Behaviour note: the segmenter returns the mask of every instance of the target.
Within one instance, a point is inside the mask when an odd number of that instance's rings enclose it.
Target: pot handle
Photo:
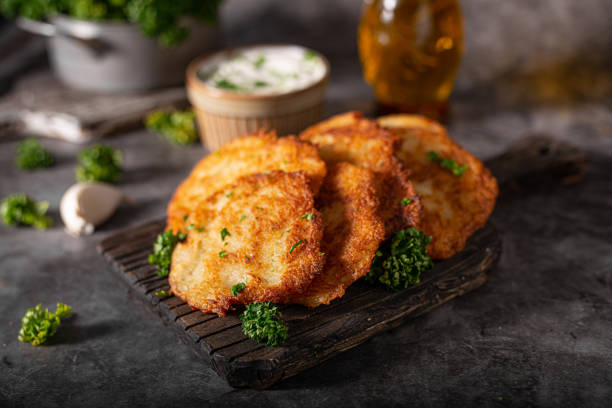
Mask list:
[[[60,31],[57,26],[52,23],[34,20],[22,17],[19,17],[16,21],[17,26],[26,31],[31,33],[48,37],[59,35],[71,38],[84,46],[96,56],[101,56],[109,50],[108,44],[97,38],[97,34],[95,31],[85,30],[67,32],[63,30]]]
[[[54,36],[57,32],[56,28],[53,24],[46,22],[34,20],[22,17],[16,18],[16,25],[23,30],[31,33],[41,35],[47,37]]]

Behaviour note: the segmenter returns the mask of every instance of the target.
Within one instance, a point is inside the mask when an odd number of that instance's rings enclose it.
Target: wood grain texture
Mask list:
[[[147,258],[157,234],[163,231],[164,221],[160,220],[122,231],[107,238],[99,245],[99,250],[131,289],[166,322],[177,329],[189,344],[195,348],[199,355],[209,360],[213,368],[233,386],[265,388],[280,380],[297,374],[363,342],[380,332],[397,326],[480,286],[486,282],[488,273],[501,254],[501,242],[494,228],[488,225],[475,234],[461,253],[451,259],[436,264],[433,270],[426,274],[420,284],[399,292],[393,292],[361,282],[351,286],[345,296],[329,305],[311,309],[296,305],[282,305],[283,320],[289,325],[289,340],[280,347],[266,347],[249,339],[242,333],[239,312],[231,312],[224,318],[200,313],[175,296],[163,299],[154,296],[156,291],[169,288],[167,279],[157,276],[155,266],[148,265]]]

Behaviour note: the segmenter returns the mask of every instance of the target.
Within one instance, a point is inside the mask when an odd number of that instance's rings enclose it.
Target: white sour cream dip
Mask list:
[[[320,54],[304,47],[287,45],[277,46],[259,46],[239,49],[229,54],[221,54],[212,58],[199,68],[198,77],[208,86],[226,91],[264,95],[273,95],[286,93],[306,88],[322,79],[325,75],[327,67]]]

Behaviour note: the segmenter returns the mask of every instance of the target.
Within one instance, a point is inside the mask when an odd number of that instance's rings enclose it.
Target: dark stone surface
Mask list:
[[[503,195],[492,219],[502,235],[504,250],[500,264],[484,287],[406,325],[384,334],[321,365],[265,391],[235,390],[228,386],[147,309],[130,298],[94,247],[107,233],[159,217],[174,187],[188,172],[191,165],[206,152],[200,147],[177,148],[142,130],[107,140],[124,151],[126,173],[120,187],[140,204],[138,208],[124,207],[93,236],[78,240],[65,234],[56,213],[61,194],[73,182],[74,156],[80,147],[56,141],[43,141],[60,158],[56,168],[24,174],[13,167],[16,140],[3,138],[0,143],[0,196],[20,191],[51,202],[57,225],[46,232],[0,226],[0,406],[239,406],[494,406],[609,407],[612,399],[612,106],[610,102],[612,26],[609,0],[564,0],[495,2],[472,0],[462,2],[466,19],[467,49],[454,99],[451,135],[480,157],[487,158],[500,152],[513,141],[529,133],[545,133],[576,144],[590,153],[586,177],[580,184],[544,186],[528,193]],[[371,109],[371,92],[362,81],[354,45],[354,25],[359,13],[357,1],[295,2],[230,0],[225,9],[228,43],[275,41],[299,42],[325,51],[333,62],[329,113],[350,109]],[[65,322],[49,344],[35,348],[16,340],[24,310],[39,303],[52,308],[58,300],[72,305],[77,316]],[[511,40],[501,51],[496,43],[500,39]]]

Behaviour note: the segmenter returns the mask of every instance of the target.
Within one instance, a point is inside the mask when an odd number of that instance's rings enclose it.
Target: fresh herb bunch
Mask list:
[[[153,253],[149,255],[148,260],[149,264],[156,264],[158,268],[157,274],[161,277],[165,277],[169,274],[173,251],[175,247],[179,242],[183,242],[187,237],[187,233],[181,233],[173,234],[172,230],[167,231],[167,232],[159,234],[156,239],[153,246]]]
[[[433,151],[430,151],[428,154],[429,160],[433,162],[439,162],[440,166],[449,170],[457,177],[461,177],[461,176],[467,169],[467,165],[459,165],[455,160],[448,158],[443,158]]]
[[[18,168],[25,170],[31,170],[50,167],[55,163],[55,157],[49,152],[35,139],[27,139],[19,144],[17,147],[17,153],[16,164]]]
[[[52,223],[52,218],[45,215],[50,204],[46,201],[37,202],[25,194],[19,193],[8,196],[4,199],[0,205],[0,213],[5,224],[13,226],[20,225],[28,225],[43,230],[49,227]]]
[[[189,36],[189,30],[180,24],[180,20],[184,17],[192,17],[204,23],[212,23],[217,20],[218,10],[221,0],[0,0],[0,13],[10,17],[22,16],[28,18],[38,20],[44,19],[56,14],[63,14],[79,19],[102,21],[123,21],[137,24],[145,35],[159,38],[160,43],[166,46],[177,46]]]
[[[414,228],[399,230],[393,235],[392,239],[382,244],[376,254],[372,263],[370,271],[365,278],[368,283],[381,283],[393,290],[405,289],[409,286],[420,282],[420,275],[433,267],[433,263],[431,259],[427,254],[426,246],[430,243],[432,238],[427,236],[422,232]]]
[[[62,303],[58,303],[55,313],[49,312],[47,308],[43,310],[40,303],[34,308],[30,308],[26,313],[22,319],[22,326],[19,332],[18,339],[23,342],[28,342],[35,346],[42,344],[50,337],[55,334],[62,318],[68,317],[71,313],[71,306]]]
[[[111,183],[116,182],[122,171],[120,166],[122,162],[122,155],[120,151],[109,146],[101,145],[95,145],[81,151],[78,156],[78,160],[79,164],[76,169],[76,181],[95,181]]]
[[[193,110],[179,111],[156,110],[147,115],[145,122],[146,127],[150,130],[160,134],[169,141],[178,145],[185,145],[195,143],[198,139],[198,134],[195,123],[195,116]]]
[[[263,343],[267,346],[276,346],[286,340],[288,335],[288,327],[284,324],[280,318],[282,316],[276,305],[271,302],[263,302],[259,303],[255,302],[249,304],[241,315],[242,327],[243,332],[250,338],[258,342]]]

